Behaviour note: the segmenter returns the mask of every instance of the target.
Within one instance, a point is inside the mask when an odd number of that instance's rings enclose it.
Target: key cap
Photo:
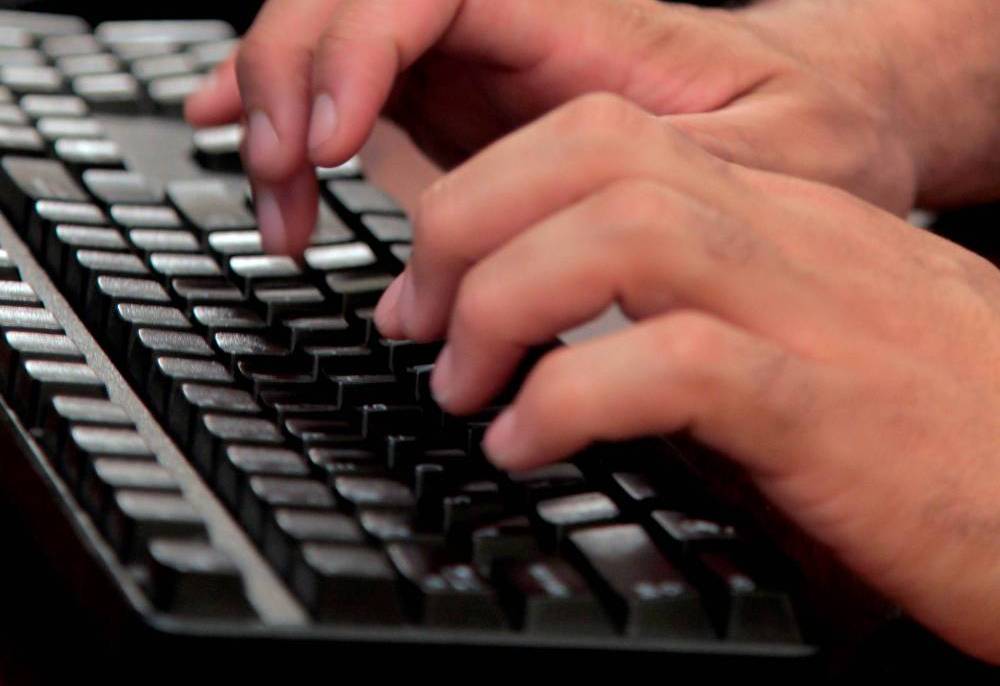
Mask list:
[[[147,328],[190,330],[192,326],[183,312],[173,307],[140,303],[122,303],[113,307],[110,312],[106,331],[107,341],[118,352],[124,352],[134,346],[140,329]]]
[[[94,302],[97,281],[101,276],[142,277],[148,275],[148,269],[136,256],[128,253],[114,252],[86,249],[75,251],[67,261],[67,278],[63,281],[71,293],[84,296],[88,305]],[[75,277],[78,269],[79,278]]]
[[[32,35],[27,31],[18,27],[8,26],[0,26],[0,46],[12,48],[27,48],[31,46],[34,40]]]
[[[507,473],[505,477],[509,483],[513,498],[524,507],[533,508],[539,501],[580,492],[586,490],[586,484],[580,468],[570,462],[562,462],[534,469]]]
[[[46,263],[53,274],[62,275],[70,283],[82,283],[82,275],[76,268],[77,264],[71,265],[67,264],[71,257],[77,250],[84,249],[103,251],[125,251],[128,247],[118,230],[112,228],[63,224],[55,227],[50,236],[42,238],[43,242],[41,249],[45,255]]]
[[[170,253],[190,253],[200,251],[200,246],[194,235],[190,232],[171,229],[167,230],[153,229],[133,229],[128,235],[131,242],[136,248],[145,253],[163,252]],[[199,256],[210,260],[209,256]]]
[[[163,77],[187,74],[195,71],[197,67],[194,60],[189,54],[183,53],[145,57],[134,60],[131,64],[131,72],[139,81],[146,82]]]
[[[14,222],[20,224],[24,222],[35,203],[40,200],[62,200],[68,202],[87,202],[87,196],[62,164],[55,161],[28,157],[7,156],[0,163],[0,190],[5,198],[18,198],[17,202],[7,204],[7,209],[12,213]]]
[[[288,434],[301,443],[306,450],[319,446],[333,446],[348,447],[359,446],[364,443],[363,437],[351,427],[350,423],[340,419],[331,419],[304,417],[293,417],[285,420],[285,428]]]
[[[238,255],[262,254],[263,250],[259,231],[253,230],[245,231],[215,231],[208,235],[208,244],[211,250],[223,258]]]
[[[46,59],[44,54],[37,50],[26,48],[14,48],[0,47],[0,66],[33,67],[45,65]]]
[[[118,73],[122,71],[123,65],[114,55],[106,54],[87,54],[62,57],[56,60],[56,67],[68,78],[73,79],[77,77]]]
[[[169,357],[160,357],[153,366],[148,389],[151,403],[160,415],[165,414],[167,403],[177,386],[187,382],[202,384],[230,385],[235,381],[226,368],[216,361],[199,360]]]
[[[99,397],[106,397],[107,393],[103,383],[87,364],[47,360],[28,360],[21,362],[14,375],[15,401],[20,407],[22,416],[29,425],[34,426],[38,424],[43,410],[54,395],[69,395]]]
[[[690,515],[681,512],[666,510],[656,510],[651,515],[652,523],[651,532],[658,542],[673,555],[685,559],[697,552],[725,548],[733,548],[739,539],[738,533],[733,526],[727,523]]]
[[[38,37],[53,36],[60,36],[87,33],[89,27],[83,19],[75,16],[8,10],[0,10],[0,26],[22,29],[27,32]]]
[[[214,337],[217,333],[227,331],[242,331],[246,332],[265,329],[266,324],[254,311],[244,308],[221,306],[195,306],[192,311],[193,318],[200,326],[204,327],[210,337]]]
[[[413,230],[409,220],[404,217],[370,214],[364,214],[361,218],[363,224],[378,241],[385,243],[410,243],[413,239]]]
[[[191,447],[191,458],[204,474],[213,475],[217,464],[221,459],[228,444],[239,443],[258,445],[281,446],[284,442],[284,438],[274,422],[261,418],[246,416],[230,416],[218,414],[204,414],[195,425]]]
[[[221,360],[229,365],[230,370],[235,374],[238,363],[242,361],[255,362],[264,362],[280,360],[288,356],[290,352],[287,348],[261,335],[243,332],[220,332],[213,336],[214,345],[221,355]]]
[[[20,279],[19,271],[17,267],[11,259],[7,251],[1,248],[0,249],[0,278],[16,280]]]
[[[20,109],[32,119],[40,119],[44,117],[82,117],[88,115],[88,108],[84,101],[74,96],[42,95],[37,94],[24,96],[19,102]]]
[[[111,503],[105,526],[108,538],[122,560],[130,560],[150,540],[156,538],[182,538],[205,537],[206,533],[200,515],[181,495],[123,489],[116,493]]]
[[[36,124],[36,129],[46,140],[51,142],[63,138],[85,139],[90,138],[103,138],[105,134],[104,127],[97,119],[89,118],[42,117]]]
[[[143,438],[132,427],[116,427],[82,426],[77,425],[71,428],[60,453],[58,467],[70,485],[75,486],[80,483],[82,476],[99,456],[108,456],[136,461],[147,462],[154,460],[154,456]]]
[[[148,205],[135,205],[115,204],[110,209],[110,213],[115,222],[127,229],[142,228],[179,228],[183,226],[181,219],[172,208],[164,206]]]
[[[40,305],[41,301],[30,285],[26,283],[18,281],[0,280],[0,304],[25,305]]]
[[[357,512],[358,520],[367,535],[384,545],[397,542],[412,543],[428,546],[443,546],[445,541],[442,535],[431,530],[421,530],[414,512],[402,510],[364,509]]]
[[[301,270],[292,258],[285,256],[260,255],[238,256],[231,258],[229,265],[231,276],[244,293],[248,295],[259,285],[271,284],[276,285],[288,282],[302,275]]]
[[[231,508],[239,510],[244,489],[250,477],[261,476],[307,477],[309,472],[306,462],[303,457],[290,450],[282,448],[234,445],[226,448],[218,464],[216,478],[216,487],[219,493]]]
[[[198,43],[228,39],[234,36],[233,28],[224,22],[215,20],[145,20],[111,21],[105,22],[96,27],[94,34],[102,44],[112,46],[116,44],[144,42],[157,43]]]
[[[202,179],[187,181],[175,181],[167,184],[167,196],[180,213],[196,228],[204,232],[250,229],[256,228],[256,219],[247,209],[241,197],[221,182]]]
[[[403,399],[403,393],[398,384],[396,377],[392,375],[374,374],[370,375],[340,375],[327,377],[334,387],[334,392],[332,396],[338,406],[343,409],[381,402],[386,403],[393,403]]]
[[[620,516],[620,512],[616,504],[603,493],[589,492],[544,500],[537,504],[535,514],[540,527],[550,544],[558,545],[572,529],[583,526],[612,522]]]
[[[141,94],[138,82],[131,74],[118,72],[77,76],[72,81],[72,91],[86,102],[90,108],[97,112],[115,114],[134,114],[141,111]]]
[[[598,600],[590,591],[583,577],[565,561],[558,558],[550,557],[538,559],[513,561],[500,567],[496,581],[516,627],[532,633],[558,635],[609,635],[614,630]]]
[[[75,35],[53,36],[46,38],[40,42],[40,48],[52,59],[63,57],[94,54],[102,52],[103,48],[99,42],[91,35],[86,33]]]
[[[89,298],[85,316],[94,330],[103,331],[106,327],[110,309],[117,304],[125,302],[156,304],[168,304],[170,300],[169,296],[162,286],[154,280],[110,275],[99,275],[96,279],[94,289]]]
[[[114,141],[85,138],[75,139],[66,138],[55,141],[54,150],[57,157],[70,168],[81,172],[85,169],[98,167],[103,168],[123,168],[124,162],[120,149]]]
[[[301,547],[301,552],[294,563],[291,583],[297,595],[318,619],[325,621],[356,623],[395,624],[402,620],[402,611],[397,598],[395,573],[381,551],[364,546],[348,544],[309,543]]]
[[[312,360],[313,371],[315,375],[361,375],[374,373],[379,370],[381,364],[374,356],[369,348],[362,346],[305,346],[304,351],[305,355]],[[293,337],[293,346],[298,347],[295,342]]]
[[[423,623],[431,626],[474,627],[485,629],[503,628],[506,622],[493,589],[470,565],[451,559],[443,550],[411,543],[394,543],[387,546],[386,552],[400,576],[405,580],[404,591],[409,613]]]
[[[316,287],[308,285],[296,286],[264,286],[254,289],[253,296],[265,309],[267,324],[272,326],[281,320],[297,315],[318,313],[326,301],[322,293]]]
[[[193,432],[194,422],[200,422],[202,414],[219,413],[245,415],[258,415],[262,411],[254,399],[244,390],[216,385],[205,385],[194,383],[183,383],[176,386],[169,405],[169,416],[170,428],[173,434],[182,438],[182,443],[188,443]]]
[[[365,544],[364,535],[356,522],[349,516],[334,511],[276,508],[267,523],[264,538],[264,552],[271,564],[283,575],[288,575],[291,571],[293,553],[307,543]]]
[[[194,255],[179,253],[153,253],[149,258],[150,266],[154,272],[168,279],[172,277],[204,277],[221,276],[222,272],[219,266],[212,257],[198,254]]]
[[[170,472],[155,461],[98,457],[85,466],[80,485],[81,501],[94,517],[100,519],[107,510],[116,490],[123,489],[181,493],[179,487]]]
[[[377,454],[367,449],[352,447],[320,447],[308,449],[306,455],[312,465],[318,470],[327,475],[329,484],[340,475],[367,476],[384,476],[385,470]]]
[[[33,211],[30,215],[27,224],[27,241],[37,252],[42,253],[46,243],[46,237],[53,231],[55,226],[62,224],[99,226],[107,224],[107,219],[102,211],[95,205],[85,202],[69,202],[58,200],[39,200],[34,205]]]
[[[601,592],[606,606],[616,622],[628,636],[639,637],[712,638],[714,634],[697,592],[680,573],[655,547],[652,541],[638,524],[619,524],[583,529],[570,533],[568,539],[572,552]]]
[[[203,336],[192,332],[176,331],[152,328],[140,328],[130,342],[127,357],[127,367],[133,378],[143,388],[147,385],[151,367],[156,357],[163,355],[178,357],[213,358],[214,352]]]
[[[376,350],[384,358],[387,368],[397,374],[401,374],[409,368],[433,363],[441,352],[444,345],[440,342],[421,343],[405,340],[395,340],[381,339]]]
[[[35,331],[63,332],[62,327],[51,312],[41,308],[0,305],[0,328]]]
[[[27,331],[4,331],[0,337],[0,389],[7,394],[16,370],[24,359],[43,359],[74,362],[83,362],[83,357],[71,339],[61,334],[43,333]]]
[[[359,156],[354,156],[341,165],[330,167],[317,167],[316,171],[318,180],[327,181],[333,179],[350,178],[357,177],[362,175],[362,164]]]
[[[0,83],[16,94],[26,94],[31,93],[52,94],[62,92],[65,86],[63,77],[56,69],[46,66],[18,66],[11,65],[0,67]]]
[[[156,205],[164,200],[165,196],[162,190],[141,174],[121,170],[95,169],[85,171],[82,176],[83,181],[91,193],[106,205],[130,204],[149,205]],[[172,223],[166,228],[176,227],[175,214],[167,213],[167,221]]]
[[[543,554],[528,518],[521,516],[504,519],[476,528],[471,535],[473,564],[483,577],[491,578],[495,565],[502,562],[536,559]]]
[[[369,440],[378,440],[386,435],[402,433],[415,433],[425,426],[425,415],[422,407],[414,405],[391,405],[379,403],[363,405],[359,408],[360,420],[360,434]]]
[[[147,549],[145,565],[149,570],[152,603],[159,609],[173,614],[220,617],[253,617],[254,613],[245,597],[241,575],[229,558],[205,541],[161,538],[150,539]]]
[[[333,245],[315,246],[306,249],[304,259],[310,268],[322,271],[332,271],[370,266],[376,263],[376,256],[366,244],[356,242]]]
[[[338,296],[346,309],[354,309],[375,306],[386,288],[390,285],[394,277],[388,274],[380,273],[332,273],[327,275],[326,282],[331,291]]]
[[[223,126],[202,129],[195,131],[192,138],[195,159],[203,168],[214,171],[225,171],[240,172],[242,168],[239,151],[244,135],[243,127],[237,123]]]
[[[341,205],[349,211],[355,214],[370,213],[379,213],[400,214],[401,210],[394,200],[375,187],[365,181],[353,180],[331,180],[326,187],[331,196]]]
[[[0,124],[12,126],[30,126],[30,121],[26,114],[17,105],[11,104],[0,104]]]
[[[0,153],[33,154],[43,154],[45,149],[44,141],[36,130],[28,126],[22,126],[0,125]]]
[[[44,429],[43,440],[49,455],[61,455],[66,438],[74,425],[90,424],[108,426],[128,427],[132,426],[131,420],[122,408],[107,400],[83,396],[71,396],[55,395],[47,406],[42,424]]]
[[[375,371],[385,368],[377,366],[381,363],[369,348],[357,347],[343,347],[360,341],[360,332],[341,316],[297,316],[283,320],[282,325],[287,332],[290,347],[294,349],[312,348],[312,352],[306,351],[312,357],[325,357],[327,364],[322,370],[330,373],[347,373],[365,371]],[[339,357],[343,359],[345,355],[354,355],[353,350],[363,351],[356,354],[370,357],[373,363],[363,368],[359,366],[338,367],[332,358]]]
[[[417,504],[412,491],[402,483],[390,479],[358,476],[340,476],[335,479],[333,485],[338,496],[347,503],[357,508],[412,508]]]
[[[699,553],[697,559],[697,573],[700,577],[708,609],[713,616],[720,635],[730,640],[739,641],[792,643],[801,640],[789,597],[757,575],[745,561],[741,560],[734,549]]]
[[[172,41],[124,41],[115,43],[109,46],[112,52],[120,59],[126,62],[130,62],[142,58],[172,54],[180,51],[181,45]]]
[[[194,60],[197,68],[205,70],[213,68],[232,54],[238,46],[238,40],[234,39],[229,39],[200,43],[189,47],[188,52]]]
[[[181,116],[184,102],[187,97],[199,89],[205,78],[202,74],[186,74],[182,75],[165,77],[156,79],[148,83],[147,88],[149,96],[157,110],[163,114]]]
[[[241,501],[240,518],[249,535],[259,542],[263,542],[264,527],[273,516],[274,508],[291,508],[330,511],[335,505],[335,501],[328,487],[321,482],[312,479],[278,476],[251,476],[248,481],[248,487]]]
[[[243,304],[247,300],[241,291],[224,280],[220,279],[174,279],[171,283],[171,289],[176,296],[187,305],[187,309],[194,315],[195,306],[205,304],[228,306]]]

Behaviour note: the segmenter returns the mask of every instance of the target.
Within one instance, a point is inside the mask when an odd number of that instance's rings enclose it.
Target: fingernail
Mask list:
[[[510,465],[519,459],[517,415],[514,408],[510,407],[502,412],[494,421],[488,429],[482,442],[483,449],[489,459],[499,466]]]
[[[266,252],[274,254],[284,253],[286,240],[284,220],[275,194],[269,190],[262,190],[256,194],[255,203],[263,247]]]
[[[453,352],[451,346],[445,345],[435,363],[430,383],[432,393],[436,402],[442,407],[446,406],[453,393],[453,386],[454,369]]]
[[[266,112],[258,109],[249,114],[247,132],[247,151],[249,155],[251,165],[255,167],[268,167],[276,156],[280,154],[280,142],[275,129]]]
[[[309,150],[314,150],[325,144],[334,134],[337,123],[337,111],[332,97],[326,93],[322,93],[315,98],[312,111],[308,141]]]
[[[375,323],[378,330],[384,334],[394,328],[394,324],[398,321],[396,314],[397,307],[401,291],[403,287],[403,283],[407,278],[405,270],[403,273],[396,277],[383,294],[380,299],[377,305],[374,313]]]

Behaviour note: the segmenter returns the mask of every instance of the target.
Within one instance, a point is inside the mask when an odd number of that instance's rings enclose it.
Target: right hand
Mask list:
[[[418,144],[445,167],[464,160],[490,142],[585,92],[611,91],[664,118],[715,155],[742,164],[836,184],[898,213],[910,209],[915,193],[915,172],[896,116],[880,98],[885,92],[875,48],[852,28],[855,47],[838,64],[806,58],[802,49],[812,35],[828,49],[839,34],[830,24],[844,19],[839,9],[781,15],[782,2],[735,12],[665,4],[644,0],[269,0],[234,56],[218,68],[214,78],[187,102],[187,118],[196,126],[218,125],[244,117],[248,132],[242,155],[254,188],[264,245],[269,251],[299,254],[307,245],[315,217],[317,191],[312,167],[339,164],[358,151],[383,110],[400,122]]]

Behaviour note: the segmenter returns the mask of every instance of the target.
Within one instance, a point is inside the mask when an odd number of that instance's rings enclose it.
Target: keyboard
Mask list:
[[[755,514],[729,504],[698,471],[704,450],[679,436],[597,445],[563,463],[507,475],[484,460],[480,438],[516,383],[488,409],[469,418],[444,414],[429,395],[428,378],[441,345],[382,339],[372,325],[372,307],[410,254],[411,225],[394,200],[366,179],[360,160],[317,171],[323,194],[317,228],[302,262],[264,254],[238,152],[242,132],[238,125],[194,132],[179,118],[183,99],[236,44],[232,28],[219,21],[111,22],[92,27],[77,17],[4,11],[0,13],[0,209],[0,491],[24,519],[111,653],[162,673],[196,654],[226,673],[238,673],[235,663],[277,666],[283,659],[315,671],[350,665],[383,675],[444,666],[461,656],[485,660],[494,673],[521,671],[527,663],[566,668],[643,664],[668,674],[804,676],[821,669],[824,653],[799,568],[773,546]]]

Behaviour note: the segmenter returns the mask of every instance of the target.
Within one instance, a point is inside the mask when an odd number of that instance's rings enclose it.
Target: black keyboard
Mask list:
[[[235,45],[231,27],[217,21],[105,23],[93,29],[75,17],[0,11],[0,404],[0,490],[27,523],[113,655],[164,671],[196,654],[227,674],[241,664],[280,666],[282,659],[319,671],[347,666],[385,674],[442,669],[460,654],[499,674],[542,663],[562,669],[612,664],[660,669],[664,679],[683,673],[800,676],[821,668],[823,653],[799,572],[761,533],[756,516],[727,502],[698,475],[699,449],[678,437],[596,446],[564,463],[518,474],[499,473],[483,457],[479,442],[497,407],[462,419],[443,413],[428,395],[428,378],[440,345],[383,340],[372,325],[372,307],[409,256],[410,224],[391,198],[366,181],[359,161],[317,171],[323,191],[319,224],[303,262],[264,254],[238,156],[239,126],[192,132],[178,117],[184,97]]]

